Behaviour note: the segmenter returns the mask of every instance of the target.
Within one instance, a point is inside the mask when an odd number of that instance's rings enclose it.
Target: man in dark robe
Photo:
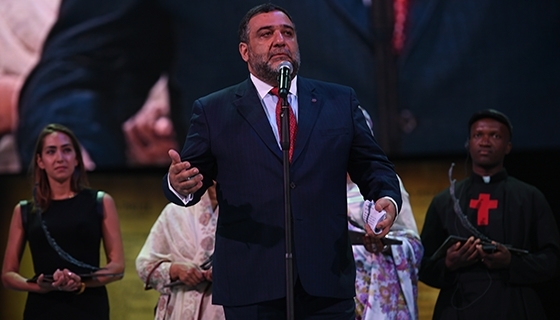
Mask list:
[[[420,272],[420,280],[429,285],[441,289],[434,310],[434,319],[547,319],[543,307],[533,287],[551,279],[558,273],[560,258],[560,244],[559,235],[553,214],[543,194],[535,187],[509,176],[503,165],[504,159],[511,149],[512,126],[507,116],[495,110],[483,110],[472,115],[469,122],[469,137],[465,145],[472,159],[472,175],[455,185],[453,180],[450,188],[443,191],[434,198],[428,209],[421,237],[425,250]],[[434,260],[432,256],[451,234],[465,239],[453,244]]]

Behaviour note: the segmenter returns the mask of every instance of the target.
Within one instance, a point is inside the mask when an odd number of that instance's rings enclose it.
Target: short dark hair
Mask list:
[[[469,120],[468,127],[469,137],[472,124],[477,121],[481,119],[488,118],[493,119],[503,124],[508,128],[509,134],[511,140],[512,134],[512,125],[508,117],[503,113],[494,109],[484,109],[486,110],[481,110],[474,113]]]
[[[242,19],[239,25],[238,32],[239,39],[241,42],[248,43],[248,24],[251,18],[258,14],[279,11],[283,12],[289,19],[293,25],[293,21],[289,13],[283,8],[277,5],[270,3],[266,3],[254,7],[249,10]]]

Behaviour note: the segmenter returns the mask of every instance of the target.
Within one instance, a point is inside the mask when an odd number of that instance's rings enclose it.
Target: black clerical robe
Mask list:
[[[546,319],[541,303],[532,286],[551,279],[558,273],[560,259],[559,235],[552,212],[543,194],[536,188],[510,176],[503,170],[486,181],[476,174],[456,184],[455,194],[459,201],[462,213],[466,215],[471,225],[484,235],[495,241],[515,248],[528,250],[528,254],[513,254],[509,268],[498,270],[489,270],[482,262],[450,272],[445,266],[445,257],[432,261],[431,256],[450,234],[467,237],[472,235],[462,223],[454,210],[449,189],[444,190],[433,199],[428,209],[421,237],[425,250],[420,273],[420,280],[429,285],[441,289],[434,311],[434,319]]]

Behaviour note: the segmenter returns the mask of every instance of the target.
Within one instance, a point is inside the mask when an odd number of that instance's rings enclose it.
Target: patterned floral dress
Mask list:
[[[353,252],[356,265],[356,320],[410,320],[418,319],[417,299],[418,295],[418,272],[424,249],[421,243],[417,228],[411,208],[408,194],[399,178],[403,202],[400,213],[387,237],[402,240],[402,245],[392,245],[387,252],[370,253],[361,245],[353,245]],[[362,211],[363,199],[357,186],[349,181],[347,188],[349,219],[356,224],[363,226]],[[356,227],[349,223],[349,230],[364,231]]]

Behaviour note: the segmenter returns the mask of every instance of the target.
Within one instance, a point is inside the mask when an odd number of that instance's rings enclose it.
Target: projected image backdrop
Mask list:
[[[196,98],[247,79],[248,71],[238,52],[237,27],[244,12],[261,1],[247,0],[228,2],[209,0],[199,4],[180,1],[120,1],[0,0],[0,113],[0,173],[16,173],[24,171],[33,157],[32,152],[37,134],[49,122],[63,123],[74,131],[84,147],[89,168],[93,170],[168,166],[168,148],[181,148],[189,123],[191,107]],[[345,84],[355,89],[361,104],[373,117],[375,134],[391,157],[437,156],[463,153],[467,131],[466,122],[473,111],[492,107],[509,115],[513,124],[514,151],[559,150],[560,144],[555,128],[560,117],[560,58],[560,11],[558,4],[483,0],[478,2],[420,1],[395,1],[394,12],[380,12],[371,7],[371,1],[319,0],[278,0],[291,14],[296,25],[302,60],[299,76]],[[380,73],[393,59],[396,65],[396,83],[381,83]],[[377,23],[384,14],[393,15],[393,33],[384,38]],[[396,92],[397,101],[389,107],[379,99],[388,92]],[[391,55],[382,57],[379,48],[389,43]]]

